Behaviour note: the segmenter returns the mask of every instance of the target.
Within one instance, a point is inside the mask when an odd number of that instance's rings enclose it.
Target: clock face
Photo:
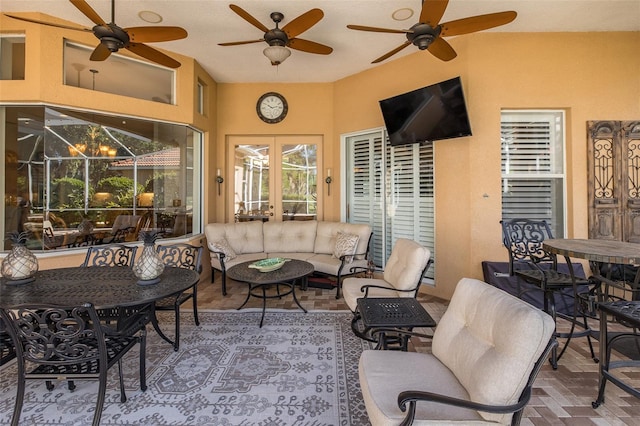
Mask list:
[[[256,106],[258,117],[265,122],[270,124],[277,123],[283,120],[287,114],[288,108],[286,99],[280,94],[274,92],[270,92],[261,96]]]

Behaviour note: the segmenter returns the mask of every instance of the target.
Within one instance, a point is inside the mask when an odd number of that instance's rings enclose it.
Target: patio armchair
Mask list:
[[[105,334],[94,307],[90,303],[81,306],[63,307],[39,306],[21,306],[11,310],[1,310],[0,314],[16,344],[18,375],[16,401],[12,418],[12,426],[18,425],[23,405],[27,380],[47,380],[47,389],[52,390],[51,380],[99,380],[99,386],[95,410],[92,425],[99,426],[104,403],[109,369],[118,364],[121,402],[126,401],[122,370],[122,357],[139,343],[140,387],[142,391],[146,390],[145,361],[146,334],[143,326],[137,335],[117,336]]]
[[[350,277],[344,279],[342,286],[344,299],[351,311],[355,312],[358,298],[365,297],[416,297],[421,282],[432,262],[429,250],[418,243],[408,239],[400,238],[396,241],[381,278],[372,278]],[[355,273],[359,269],[364,272],[366,268],[352,268],[351,273]]]
[[[505,292],[481,281],[464,277],[457,285],[448,307],[437,326],[433,337],[431,353],[424,353],[378,350],[364,350],[359,361],[359,379],[368,416],[372,425],[449,424],[519,424],[525,406],[529,402],[534,381],[549,352],[557,345],[554,336],[555,323],[548,314]]]

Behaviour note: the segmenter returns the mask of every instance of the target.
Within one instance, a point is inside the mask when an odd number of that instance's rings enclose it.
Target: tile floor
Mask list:
[[[559,363],[558,369],[554,371],[549,364],[544,366],[535,383],[533,396],[525,411],[521,425],[640,425],[640,399],[631,396],[610,383],[607,383],[606,402],[597,409],[592,408],[591,403],[597,395],[598,375],[598,365],[591,360],[586,338],[579,338],[572,341]],[[228,280],[228,296],[221,296],[220,274],[216,274],[216,280],[213,284],[206,282],[199,285],[198,302],[199,307],[213,309],[235,309],[242,304],[246,297],[247,285]],[[295,291],[301,304],[307,309],[326,310],[344,310],[348,309],[344,301],[335,299],[335,290],[310,288],[306,291]],[[434,319],[438,320],[446,308],[444,301],[421,293],[418,298]],[[267,308],[298,309],[290,295],[280,299],[267,300]],[[630,381],[640,388],[640,369],[625,369],[621,374],[626,375]],[[430,350],[430,342],[413,339],[411,350],[426,351]],[[246,307],[261,307],[261,301],[252,297]]]

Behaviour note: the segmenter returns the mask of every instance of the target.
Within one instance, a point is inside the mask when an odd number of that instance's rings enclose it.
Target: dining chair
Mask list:
[[[112,245],[98,246],[93,246],[89,247],[84,261],[81,266],[86,267],[127,267],[131,268],[133,265],[137,249],[137,247],[118,244],[110,244]]]
[[[555,336],[567,339],[559,354],[556,347],[551,352],[551,362],[553,369],[557,369],[557,363],[566,350],[572,337],[587,337],[592,359],[598,363],[591,339],[591,331],[588,326],[586,313],[582,306],[584,300],[588,298],[589,288],[593,284],[586,278],[578,277],[570,273],[558,272],[557,256],[545,250],[543,246],[544,241],[554,238],[551,229],[545,220],[516,219],[500,221],[502,228],[503,244],[507,248],[509,256],[509,275],[518,277],[528,283],[532,284],[543,292],[543,310],[551,315],[557,325],[558,317],[568,321],[571,325],[570,331],[565,333],[556,332]],[[556,296],[566,297],[568,288],[573,300],[573,314],[565,314],[556,310]],[[578,287],[585,288],[584,297],[580,297]],[[576,331],[576,326],[580,327],[584,330]],[[582,321],[577,320],[580,316]]]
[[[79,306],[62,306],[28,305],[18,306],[11,310],[1,310],[0,314],[16,344],[16,353],[18,374],[16,399],[11,424],[17,426],[20,418],[24,400],[27,380],[47,380],[47,388],[52,391],[52,380],[99,380],[97,400],[92,425],[99,426],[102,414],[108,380],[107,373],[110,368],[117,364],[120,384],[120,402],[126,401],[122,369],[122,357],[139,344],[140,382],[140,389],[145,392],[146,388],[145,352],[146,348],[146,332],[143,326],[136,335],[106,335],[93,305],[86,303]]]
[[[14,343],[12,338],[9,334],[7,330],[3,319],[0,316],[0,366],[5,364],[12,360],[16,357],[16,352]]]
[[[157,245],[157,251],[166,266],[176,267],[190,269],[196,271],[199,275],[202,271],[202,247],[184,243],[169,245]],[[196,282],[191,288],[179,294],[158,300],[155,304],[155,310],[173,310],[175,314],[175,334],[174,349],[176,352],[179,348],[180,326],[180,305],[191,299],[193,303],[193,311],[195,323],[198,327],[200,325],[197,308],[197,289],[198,283]]]

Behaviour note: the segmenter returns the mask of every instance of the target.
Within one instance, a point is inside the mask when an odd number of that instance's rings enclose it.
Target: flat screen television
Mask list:
[[[409,92],[379,101],[384,120],[388,133],[391,145],[400,145],[468,136],[472,135],[463,92],[460,77],[450,79]]]

